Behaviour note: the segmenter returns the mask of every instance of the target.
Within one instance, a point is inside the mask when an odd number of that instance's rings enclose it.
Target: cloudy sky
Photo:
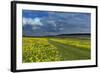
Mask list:
[[[37,36],[52,35],[64,34],[79,33],[90,33],[90,25],[91,23],[90,24],[91,20],[90,22],[91,14],[89,13],[82,13],[76,12],[78,13],[74,12],[58,12],[42,11],[27,10],[23,10],[22,12],[23,26],[23,35],[32,36]]]

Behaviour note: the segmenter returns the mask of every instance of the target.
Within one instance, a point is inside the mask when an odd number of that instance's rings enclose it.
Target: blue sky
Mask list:
[[[91,21],[90,22],[91,14],[89,13],[82,13],[76,12],[78,13],[74,12],[58,12],[42,11],[27,10],[23,10],[22,12],[23,24],[23,33],[25,33],[27,35],[39,36],[44,35],[54,35],[63,34],[78,33],[90,33],[90,29]]]
[[[23,10],[23,17],[29,18],[30,16],[30,18],[41,17],[48,16],[48,13],[47,12],[37,11],[27,10]]]

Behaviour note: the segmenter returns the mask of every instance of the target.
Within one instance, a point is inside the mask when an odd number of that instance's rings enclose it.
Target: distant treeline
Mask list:
[[[72,34],[63,34],[55,35],[51,35],[39,36],[27,36],[23,35],[23,37],[59,37],[72,36],[90,36],[92,34],[88,33],[74,33]]]

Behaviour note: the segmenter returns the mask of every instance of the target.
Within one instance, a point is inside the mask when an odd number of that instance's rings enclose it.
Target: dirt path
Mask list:
[[[88,50],[82,50],[82,49],[71,46],[67,45],[57,42],[56,42],[52,40],[48,39],[49,43],[53,45],[58,48],[58,49],[60,52],[63,59],[64,60],[78,60],[89,59],[90,57],[90,51]]]

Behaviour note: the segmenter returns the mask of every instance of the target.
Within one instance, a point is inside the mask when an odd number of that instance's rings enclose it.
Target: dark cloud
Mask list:
[[[90,33],[90,26],[91,22],[90,24],[91,20],[90,22],[91,18],[91,14],[89,13],[82,13],[68,12],[65,13],[61,12],[45,12],[47,11],[44,12],[44,11],[42,12],[38,12],[38,17],[37,16],[32,18],[34,21],[34,19],[39,18],[39,21],[40,19],[39,23],[43,24],[41,26],[39,25],[34,25],[29,28],[30,27],[26,27],[26,25],[22,26],[27,28],[22,28],[24,29],[23,31],[28,35],[38,36],[45,35],[52,35],[56,34],[55,35],[59,34],[63,34],[76,33]],[[40,13],[40,15],[42,17],[39,17],[39,14]],[[42,15],[41,15],[42,13],[44,14]],[[28,33],[28,34],[26,33],[27,31]],[[23,17],[24,19],[24,14]],[[29,18],[28,16],[27,18]],[[30,34],[29,33],[30,30]]]

